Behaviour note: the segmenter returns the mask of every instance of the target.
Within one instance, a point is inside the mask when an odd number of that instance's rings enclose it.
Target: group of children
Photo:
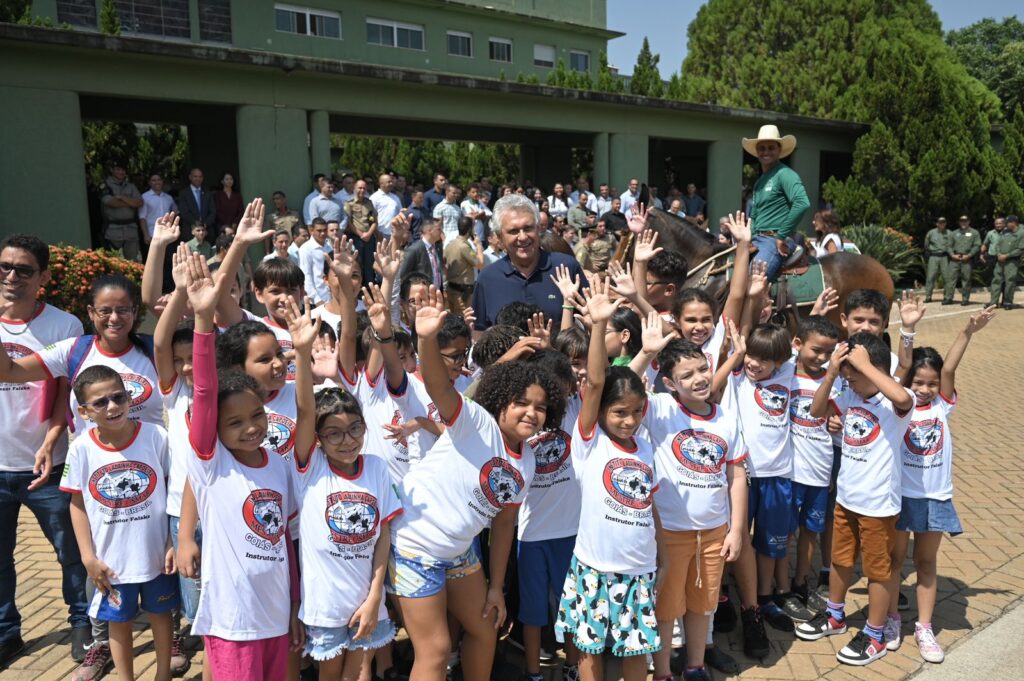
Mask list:
[[[470,310],[458,317],[424,276],[395,282],[401,255],[382,242],[375,262],[383,284],[363,286],[357,255],[344,237],[337,240],[323,272],[333,301],[314,309],[302,302],[303,274],[289,259],[266,259],[253,273],[253,294],[268,312],[262,320],[241,307],[238,269],[248,247],[264,241],[263,205],[250,203],[226,254],[214,268],[183,244],[173,256],[173,292],[163,299],[153,341],[134,334],[140,291],[128,280],[107,276],[92,283],[89,310],[96,332],[13,361],[0,353],[0,382],[68,377],[76,432],[61,484],[72,496],[73,526],[95,591],[90,615],[109,624],[109,642],[119,678],[132,678],[132,624],[140,608],[148,613],[157,652],[157,679],[167,679],[177,611],[205,641],[205,677],[218,680],[295,678],[314,660],[321,679],[396,678],[389,647],[399,623],[412,641],[414,679],[443,679],[455,653],[466,681],[490,679],[498,635],[512,615],[521,623],[527,679],[539,679],[543,629],[552,623],[565,648],[564,679],[603,679],[602,653],[621,657],[624,679],[669,678],[675,668],[686,679],[708,678],[705,648],[730,564],[738,588],[746,654],[768,655],[764,622],[808,640],[847,632],[845,600],[859,555],[868,581],[867,625],[837,655],[844,664],[865,665],[901,645],[898,607],[900,570],[912,531],[918,583],[916,641],[924,660],[942,661],[930,622],[935,600],[936,557],[942,533],[961,532],[953,504],[949,416],[956,402],[955,371],[970,339],[993,315],[991,308],[971,317],[945,357],[912,341],[924,309],[912,294],[902,296],[898,356],[883,341],[890,301],[865,289],[847,295],[836,327],[826,316],[837,304],[827,290],[794,333],[768,320],[765,271],[749,264],[750,226],[739,213],[729,221],[739,247],[722,305],[698,289],[685,289],[686,262],[656,247],[656,233],[639,235],[631,268],[614,267],[584,290],[562,270],[553,275],[565,299],[563,319],[547,321],[530,305],[513,304],[472,344]],[[180,230],[172,213],[158,221],[147,265],[151,277]],[[683,666],[670,656],[675,628],[689,641]],[[807,581],[817,543],[824,558],[816,592]],[[797,535],[797,568],[791,573],[787,557],[792,536]],[[507,592],[518,591],[518,612],[506,612]]]

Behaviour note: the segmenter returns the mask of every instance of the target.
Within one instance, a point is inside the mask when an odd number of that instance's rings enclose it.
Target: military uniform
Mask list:
[[[944,302],[951,303],[957,283],[961,283],[962,298],[963,304],[968,304],[971,292],[973,265],[973,259],[980,253],[981,239],[977,229],[968,227],[967,229],[958,229],[953,231],[950,238],[949,255],[967,255],[968,259],[961,261],[952,258],[949,263],[949,276],[946,280],[944,295]]]
[[[994,246],[989,247],[989,257],[993,265],[993,277],[990,289],[991,296],[990,305],[998,305],[1002,293],[1002,305],[1007,306],[1012,305],[1017,281],[1019,260],[1024,250],[1024,233],[1019,228],[1015,231],[1006,228],[1000,235]],[[1005,262],[999,262],[998,256],[1007,256]]]
[[[924,248],[927,261],[927,268],[925,288],[926,301],[930,303],[937,276],[941,273],[944,283],[949,281],[949,261],[948,257],[951,240],[951,234],[949,230],[940,230],[936,227],[930,230],[925,237]]]
[[[141,196],[136,187],[126,179],[119,183],[114,177],[108,176],[103,184],[101,201],[105,225],[104,237],[109,247],[121,250],[125,259],[138,260],[140,252],[139,231],[136,208],[123,206],[116,207],[109,205],[113,199],[124,198],[141,200]]]
[[[374,233],[372,237],[364,240],[361,236],[371,229],[377,222],[377,215],[373,204],[367,197],[360,201],[354,197],[344,203],[344,213],[348,216],[347,229],[357,251],[364,282],[368,283],[377,281],[373,268],[374,256],[379,233]]]
[[[611,235],[606,233],[605,235],[596,237],[590,247],[591,260],[595,271],[605,271],[616,250],[616,241]]]

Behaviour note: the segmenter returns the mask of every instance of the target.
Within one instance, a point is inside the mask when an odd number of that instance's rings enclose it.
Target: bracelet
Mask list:
[[[562,304],[561,309],[566,310],[576,310],[575,306],[571,305],[563,305]]]
[[[375,341],[381,344],[386,344],[394,342],[395,337],[393,332],[391,336],[383,337],[379,336],[376,330],[371,327],[371,333]]]
[[[908,332],[901,326],[900,331],[901,337],[908,338],[913,338],[917,335],[916,331],[912,332]]]

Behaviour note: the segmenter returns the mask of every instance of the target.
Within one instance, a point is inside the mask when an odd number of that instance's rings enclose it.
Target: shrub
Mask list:
[[[78,317],[87,329],[90,323],[87,312],[88,301],[87,295],[94,279],[105,274],[121,274],[141,285],[143,265],[120,257],[117,251],[105,249],[83,250],[73,246],[59,244],[50,246],[50,265],[51,279],[43,288],[41,298],[50,304]],[[139,317],[143,317],[144,311],[140,309],[138,313]]]
[[[843,240],[855,243],[862,254],[874,258],[887,269],[894,281],[898,282],[911,273],[918,273],[922,266],[922,252],[910,236],[892,228],[873,224],[863,224],[843,228],[842,233]]]

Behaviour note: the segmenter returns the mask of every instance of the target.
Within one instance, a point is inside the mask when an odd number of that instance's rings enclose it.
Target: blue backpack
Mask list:
[[[96,336],[92,334],[86,334],[77,338],[73,344],[68,359],[68,378],[69,384],[73,384],[92,346]],[[137,338],[141,341],[141,350],[155,366],[153,336],[146,334],[138,334]],[[70,401],[67,410],[67,421],[69,429],[74,433],[74,416],[70,409]]]

